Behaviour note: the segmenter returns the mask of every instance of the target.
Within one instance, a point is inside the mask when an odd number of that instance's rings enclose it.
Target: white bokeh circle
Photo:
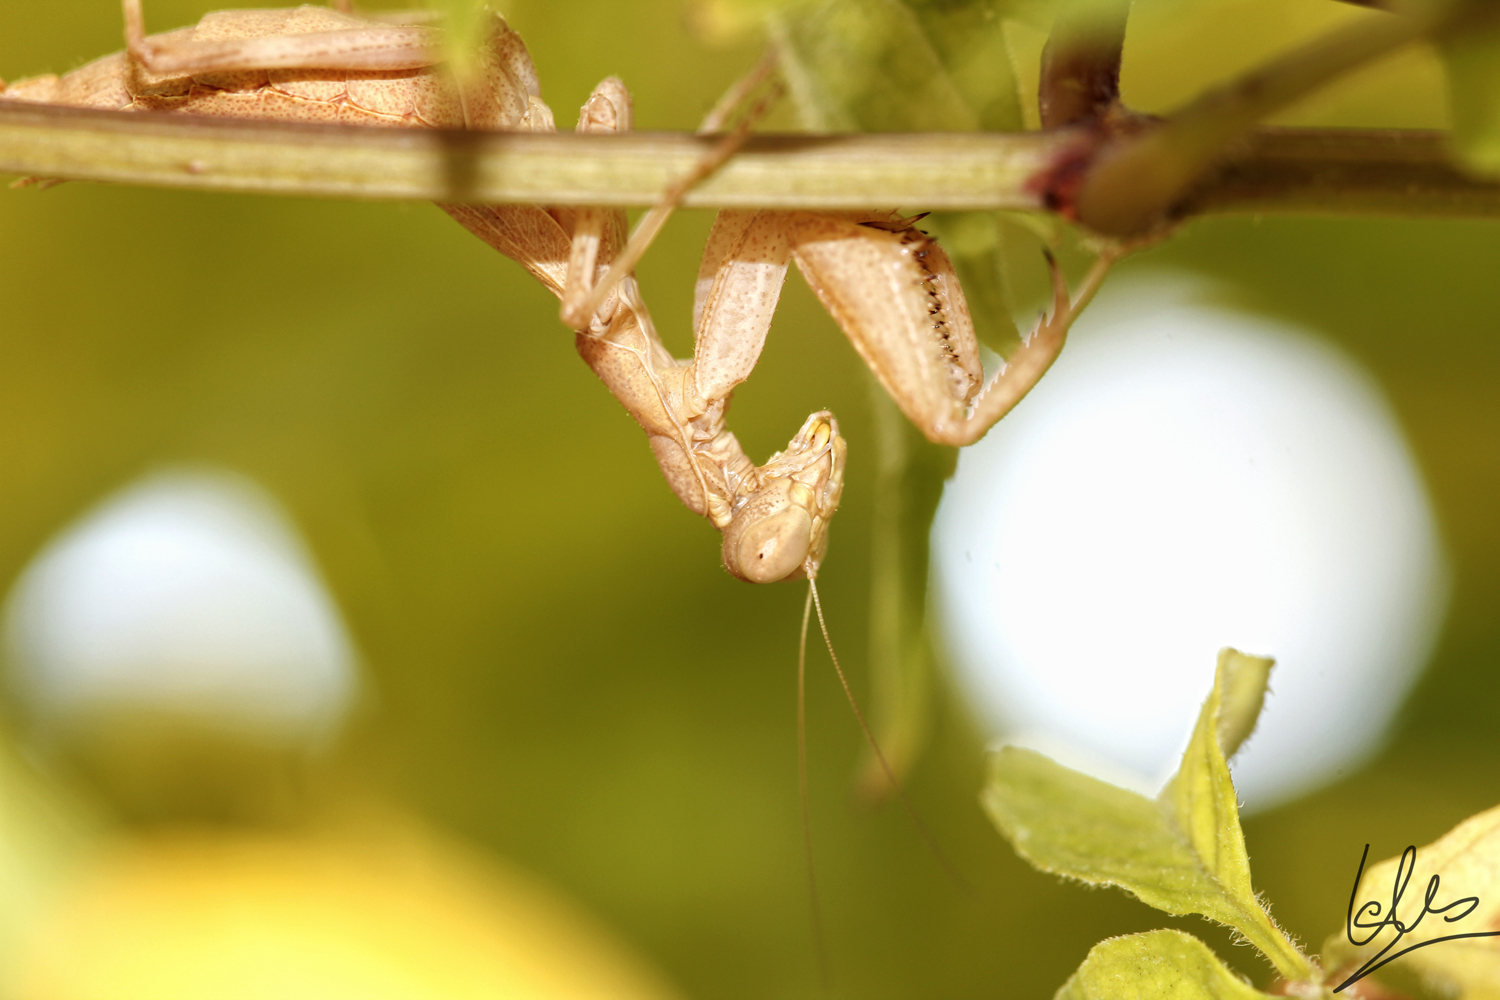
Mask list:
[[[5,610],[5,648],[12,687],[35,721],[44,727],[87,718],[100,710],[166,712],[282,740],[320,742],[343,721],[357,690],[357,659],[342,619],[288,518],[270,496],[246,478],[221,470],[198,468],[158,472],[120,490],[55,538],[25,570],[9,596]]]
[[[1286,801],[1354,767],[1374,751],[1431,650],[1446,602],[1447,579],[1435,522],[1415,463],[1380,391],[1354,362],[1323,342],[1283,324],[1206,304],[1206,286],[1169,273],[1110,288],[1077,326],[1060,360],[1033,393],[982,441],[963,451],[933,528],[934,597],[950,659],[976,710],[998,739],[1034,747],[1076,767],[1143,790],[1154,790],[1175,767],[1224,645],[1278,659],[1260,726],[1233,765],[1240,794],[1252,810]]]

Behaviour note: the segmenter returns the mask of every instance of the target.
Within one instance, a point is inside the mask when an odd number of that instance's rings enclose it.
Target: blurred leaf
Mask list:
[[[734,41],[751,32],[758,30],[774,17],[812,3],[817,0],[700,0],[689,7],[687,13],[689,25],[699,37],[713,44],[722,44]]]
[[[871,677],[870,712],[873,729],[884,756],[898,778],[903,777],[927,741],[933,650],[927,615],[927,589],[931,525],[945,482],[956,468],[957,450],[929,443],[905,418],[872,374],[868,377],[878,448],[871,535],[870,672]],[[859,788],[868,799],[881,800],[891,793],[890,780],[871,750],[865,749],[860,767]]]
[[[1500,173],[1500,19],[1492,16],[1465,23],[1461,29],[1450,32],[1439,41],[1438,47],[1445,65],[1453,125],[1452,142],[1461,160],[1476,171],[1491,174]]]
[[[612,1000],[676,1000],[678,994],[661,976],[566,899],[498,860],[479,857],[417,820],[365,806],[342,824],[284,829],[189,827],[113,840],[77,871],[67,893],[32,921],[29,947],[13,973],[0,975],[6,997],[182,1000],[272,998],[507,998],[547,1000],[606,997]]]
[[[1405,951],[1449,936],[1500,930],[1500,806],[1466,819],[1434,843],[1418,849],[1400,876],[1407,888],[1394,907],[1394,915],[1408,931],[1400,936],[1388,925],[1371,936],[1375,924],[1392,915],[1386,907],[1393,896],[1403,856],[1390,858],[1366,870],[1353,897],[1354,917],[1368,926],[1362,931],[1356,927],[1354,935],[1369,942],[1357,947],[1342,933],[1331,937],[1324,947],[1324,966],[1348,977],[1389,947],[1380,964]],[[1477,937],[1426,946],[1400,958],[1397,971],[1416,972],[1425,981],[1438,983],[1442,992],[1467,997],[1500,997],[1500,937]],[[1478,897],[1475,906],[1465,902],[1439,918],[1438,909],[1471,897]],[[1426,893],[1431,879],[1440,879],[1431,898]]]
[[[1287,979],[1304,979],[1312,974],[1306,959],[1276,926],[1253,892],[1233,788],[1217,733],[1227,719],[1230,732],[1249,733],[1243,717],[1262,700],[1270,661],[1225,650],[1220,655],[1214,688],[1205,703],[1181,767],[1156,801],[1072,770],[1032,751],[1007,746],[992,758],[990,781],[981,798],[986,810],[1020,855],[1042,870],[1096,884],[1118,885],[1152,906],[1175,915],[1196,913],[1234,928],[1261,951]]]
[[[1058,12],[1065,8],[1086,17],[1091,10],[1111,11],[1118,8],[1120,0],[901,0],[906,5],[921,10],[928,15],[972,17],[977,10],[987,20],[991,18],[1022,23],[1038,30],[1047,31]],[[698,0],[689,7],[689,20],[694,28],[709,41],[722,42],[740,37],[778,16],[823,3],[826,0]],[[870,0],[862,0],[869,6],[877,6]]]
[[[946,212],[932,214],[926,221],[951,259],[960,282],[980,342],[1003,357],[1020,344],[1021,336],[1013,317],[1012,306],[1003,277],[1002,237],[999,216],[993,213],[959,213]]]
[[[40,912],[50,905],[59,888],[65,887],[74,865],[85,855],[99,826],[98,818],[89,814],[68,795],[45,780],[15,751],[8,740],[0,740],[0,890],[0,980],[9,975]]]
[[[781,59],[781,68],[805,125],[825,131],[933,131],[1014,130],[1022,127],[1017,89],[1003,30],[1004,4],[991,0],[945,3],[910,0],[823,0],[815,4],[801,4],[769,17],[770,32]]]
[[[1111,939],[1094,946],[1082,965],[1055,995],[1055,1000],[1132,1000],[1149,997],[1155,1000],[1254,1000],[1268,996],[1250,987],[1223,964],[1202,941],[1181,931],[1161,930]]]
[[[429,5],[437,16],[437,23],[444,27],[446,42],[444,56],[457,75],[463,77],[472,72],[477,63],[482,34],[481,14],[488,10],[485,0],[428,0]]]

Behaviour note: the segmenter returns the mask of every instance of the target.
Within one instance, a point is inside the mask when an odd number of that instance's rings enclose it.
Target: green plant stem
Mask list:
[[[712,139],[677,133],[643,133],[620,137],[490,134],[281,124],[105,112],[0,101],[0,173],[208,190],[331,197],[643,206],[653,204],[670,181],[689,170]],[[690,207],[796,207],[832,209],[878,206],[918,209],[1044,211],[1036,178],[1079,150],[1083,133],[1068,130],[1051,133],[1007,133],[751,136],[744,151],[685,198]],[[1253,131],[1222,168],[1201,179],[1188,193],[1183,214],[1276,213],[1488,218],[1500,216],[1500,184],[1471,178],[1454,168],[1438,132],[1262,129]]]
[[[1379,15],[1364,19],[1288,51],[1228,85],[1203,94],[1168,119],[1105,152],[1089,172],[1076,198],[1076,218],[1097,232],[1124,237],[1141,232],[1160,219],[1233,141],[1248,133],[1258,121],[1352,69],[1390,53],[1435,28],[1431,18]]]
[[[1500,184],[1458,171],[1448,152],[1448,138],[1443,132],[1328,130],[1264,128],[1256,130],[1238,146],[1234,157],[1190,189],[1173,213],[1188,217],[1222,213],[1249,214],[1350,215],[1476,219],[1500,217]]]
[[[630,206],[653,205],[673,182],[690,171],[719,139],[679,133],[633,133],[619,136],[509,133],[297,125],[110,112],[0,101],[0,173],[216,190],[343,197]],[[687,207],[869,208],[873,205],[1034,210],[1041,208],[1039,193],[1028,189],[1028,181],[1080,141],[1076,132],[1042,134],[755,135],[735,158],[684,197]]]

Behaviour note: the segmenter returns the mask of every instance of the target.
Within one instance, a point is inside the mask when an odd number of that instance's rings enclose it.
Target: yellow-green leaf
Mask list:
[[[934,513],[957,462],[957,450],[929,442],[904,416],[876,378],[868,377],[876,444],[870,555],[869,718],[886,762],[899,779],[909,768],[924,747],[930,723],[930,694],[933,652],[928,620],[928,590],[929,542]],[[859,788],[869,801],[881,801],[894,790],[886,768],[871,750],[866,752],[860,767]]]
[[[1402,856],[1390,858],[1366,869],[1353,898],[1354,918],[1367,926],[1352,929],[1362,946],[1352,944],[1344,932],[1330,938],[1324,949],[1324,966],[1335,971],[1330,981],[1336,986],[1368,964],[1372,973],[1378,965],[1392,960],[1391,973],[1412,973],[1462,997],[1500,997],[1500,937],[1473,937],[1450,941],[1437,941],[1448,936],[1500,931],[1500,806],[1467,819],[1432,844],[1419,848],[1400,876],[1406,887],[1394,909],[1396,919],[1411,930],[1400,936],[1394,926],[1377,927],[1389,915]],[[1471,906],[1467,901],[1442,913],[1435,912],[1456,901],[1477,899]],[[1429,904],[1427,895],[1430,879],[1440,879]],[[1393,957],[1415,946],[1423,946],[1399,958]]]
[[[1036,751],[1007,745],[992,756],[989,782],[981,798],[986,811],[1022,857],[1041,870],[1098,885],[1115,885],[1128,891],[1150,905],[1173,914],[1199,913],[1229,923],[1238,915],[1225,906],[1224,894],[1154,800],[1065,767]]]
[[[1055,1000],[1210,1000],[1260,1000],[1268,996],[1252,988],[1223,964],[1205,944],[1188,934],[1173,930],[1160,930],[1106,940],[1093,948],[1081,966],[1056,994]]]
[[[464,78],[477,64],[477,56],[483,37],[484,23],[481,16],[486,9],[485,0],[429,0],[430,7],[437,14],[437,22],[443,26],[445,31],[445,58],[459,76]]]
[[[966,0],[944,4],[883,0],[821,0],[769,16],[770,34],[777,48],[781,70],[805,125],[821,131],[958,131],[1019,129],[1021,120],[1016,85],[997,4],[989,0]]]
[[[709,42],[719,44],[735,40],[761,29],[774,18],[817,1],[815,0],[695,0],[688,8],[688,22],[698,36]]]
[[[1179,833],[1183,836],[1210,875],[1231,895],[1242,903],[1254,904],[1248,861],[1238,817],[1237,798],[1227,766],[1227,751],[1221,744],[1221,732],[1244,737],[1253,725],[1253,718],[1245,720],[1252,707],[1258,715],[1272,661],[1226,649],[1220,652],[1214,687],[1203,707],[1178,771],[1161,792],[1158,802]]]
[[[1439,50],[1445,63],[1453,124],[1452,142],[1457,153],[1468,166],[1477,171],[1491,174],[1500,173],[1500,16],[1469,19],[1439,40]]]
[[[981,799],[987,812],[1021,855],[1040,869],[1095,884],[1117,885],[1151,905],[1173,914],[1196,913],[1234,928],[1263,953],[1286,979],[1308,979],[1313,972],[1305,957],[1279,929],[1254,894],[1233,789],[1219,735],[1223,729],[1242,741],[1252,727],[1247,718],[1263,699],[1271,661],[1225,649],[1220,656],[1214,688],[1203,707],[1180,770],[1156,801],[1076,772],[1032,751],[1007,746],[992,757],[990,779]]]
[[[1275,662],[1271,658],[1249,656],[1227,647],[1220,654],[1218,741],[1224,757],[1232,758],[1254,729],[1262,710],[1269,683],[1269,673]]]

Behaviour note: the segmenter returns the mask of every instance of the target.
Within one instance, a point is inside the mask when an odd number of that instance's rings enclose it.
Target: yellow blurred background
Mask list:
[[[2,816],[66,799],[88,820],[17,818],[0,840],[32,837],[7,878],[60,844],[48,823],[106,845],[46,884],[96,892],[84,914],[7,891],[5,923],[72,941],[66,966],[129,952],[137,966],[217,960],[150,916],[182,905],[206,865],[227,885],[298,883],[297,871],[352,871],[344,903],[391,889],[411,837],[436,860],[411,884],[410,948],[437,937],[425,906],[498,934],[507,900],[567,897],[637,958],[686,996],[723,998],[822,996],[803,869],[796,787],[794,680],[802,587],[740,585],[718,567],[716,534],[671,497],[637,428],[575,355],[550,295],[431,206],[244,197],[67,183],[53,190],[0,191],[0,582],[6,589],[49,538],[108,494],[161,464],[214,463],[253,477],[291,512],[344,614],[366,665],[369,696],[293,822],[208,833],[133,814],[105,790],[28,748],[22,713],[6,713],[16,758]],[[1246,821],[1257,881],[1283,925],[1314,947],[1339,922],[1361,844],[1426,842],[1500,797],[1500,743],[1493,734],[1500,646],[1500,411],[1497,407],[1500,228],[1491,223],[1243,218],[1202,221],[1121,269],[1188,268],[1223,280],[1233,304],[1317,329],[1373,371],[1404,424],[1433,496],[1456,578],[1451,614],[1437,655],[1379,761],[1321,794]],[[955,888],[897,809],[863,807],[850,792],[861,737],[821,660],[815,660],[809,707],[814,827],[833,996],[1049,996],[1101,937],[1168,925],[1199,932],[1260,984],[1267,972],[1202,922],[1168,919],[1116,893],[1084,892],[1027,869],[978,811],[982,744],[960,706],[941,697],[933,744],[911,775],[911,797],[973,889]],[[834,409],[851,444],[847,490],[820,585],[835,640],[863,686],[873,442],[862,363],[795,277],[755,376],[736,395],[731,427],[762,460],[815,408]],[[617,73],[633,88],[639,128],[688,129],[758,54],[753,43],[711,50],[689,35],[683,0],[510,0],[503,11],[526,40],[563,127],[599,77]],[[1125,99],[1147,110],[1164,111],[1212,80],[1357,11],[1323,0],[1227,0],[1188,7],[1140,0],[1127,53]],[[0,1],[0,76],[62,71],[119,47],[119,12],[112,0]],[[1417,51],[1370,70],[1283,118],[1294,123],[1440,127],[1447,112],[1434,61]],[[638,270],[660,329],[679,355],[689,352],[693,279],[710,216],[683,212]],[[190,23],[210,7],[190,0],[150,0],[146,16],[153,31]],[[595,931],[557,937],[580,964]],[[62,984],[53,996],[112,997],[99,986]],[[46,971],[45,942],[8,961]],[[477,996],[434,982],[432,996]]]

